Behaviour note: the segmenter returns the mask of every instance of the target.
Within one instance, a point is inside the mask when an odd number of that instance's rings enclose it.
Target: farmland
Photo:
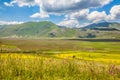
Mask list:
[[[100,39],[0,39],[0,80],[119,80],[120,78],[120,40]]]

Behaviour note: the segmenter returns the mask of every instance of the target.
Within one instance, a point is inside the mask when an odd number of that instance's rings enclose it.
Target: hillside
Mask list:
[[[51,22],[45,21],[41,22],[27,22],[22,24],[10,25],[0,25],[0,37],[9,38],[113,38],[111,39],[115,38],[120,39],[120,24],[116,23],[110,23],[106,22],[94,24],[89,25],[82,28],[69,28],[57,26],[57,25]]]
[[[57,25],[51,22],[45,21],[43,22],[29,22],[21,24],[13,25],[4,25],[0,27],[0,37],[21,37],[19,38],[23,37],[30,38],[47,37],[64,37],[64,36],[68,37],[72,37],[76,34],[76,30],[73,29],[63,28],[58,27]]]

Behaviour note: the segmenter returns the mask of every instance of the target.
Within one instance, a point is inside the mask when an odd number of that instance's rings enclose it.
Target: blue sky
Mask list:
[[[70,27],[80,27],[91,23],[95,23],[103,21],[120,21],[120,0],[84,0],[69,0],[69,3],[68,0],[0,0],[0,21],[1,25],[3,21],[5,23],[14,22],[19,22],[36,21],[51,21],[57,24]]]

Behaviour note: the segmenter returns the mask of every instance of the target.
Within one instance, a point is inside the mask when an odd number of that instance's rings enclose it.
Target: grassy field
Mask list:
[[[118,40],[113,40],[87,39],[75,39],[77,40],[71,39],[64,40],[62,39],[14,39],[0,39],[0,80],[120,80],[120,41]]]

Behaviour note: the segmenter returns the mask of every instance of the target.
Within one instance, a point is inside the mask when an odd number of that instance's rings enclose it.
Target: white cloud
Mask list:
[[[84,10],[80,10],[79,12],[72,13],[69,15],[70,19],[75,19],[82,22],[85,21],[94,22],[94,23],[104,20],[106,20],[107,16],[107,13],[106,15],[105,11],[100,12],[96,11],[94,11],[90,13],[89,14],[89,10],[87,9],[82,9]]]
[[[46,13],[36,13],[30,16],[32,18],[46,18],[50,16]]]
[[[76,19],[81,21],[86,20],[86,16],[88,16],[89,10],[90,9],[84,9],[82,10],[81,10],[77,12],[72,13],[69,15],[70,19]]]
[[[78,21],[78,24],[75,25],[77,25],[77,28],[79,24],[79,28],[80,27],[90,24],[88,23],[97,23],[103,21],[119,20],[120,20],[120,5],[116,5],[112,7],[110,11],[110,14],[107,15],[105,11],[100,12],[98,11],[94,11],[90,13],[88,9],[84,9],[77,12],[72,13],[68,15],[66,15],[65,20],[64,22],[63,20],[61,25],[64,24],[67,26],[66,23],[67,21],[67,23],[71,20],[73,19]],[[74,24],[70,22],[68,26],[72,24]]]
[[[108,16],[105,11],[99,12],[100,11],[96,11],[90,12],[89,9],[94,8],[101,7],[105,5],[110,3],[110,2],[114,0],[13,0],[12,2],[8,3],[3,3],[7,6],[14,6],[12,5],[16,4],[20,7],[27,6],[32,6],[36,5],[39,6],[40,9],[39,12],[35,13],[29,17],[34,18],[45,18],[52,14],[53,15],[63,15],[63,14],[65,15],[65,19],[58,24],[62,26],[75,27],[80,27],[86,25],[88,25],[90,23],[96,23],[104,20],[106,21],[120,19],[120,5],[113,6],[110,11],[110,13]]]
[[[108,4],[114,0],[100,0],[100,4],[103,6],[107,4]],[[96,0],[94,0],[94,1],[95,1]]]
[[[25,22],[23,22],[11,21],[10,22],[6,21],[0,21],[0,25],[10,25],[10,24],[12,25],[17,24],[21,24]]]
[[[107,13],[106,15],[105,11],[100,12],[96,11],[91,12],[93,13],[88,14],[87,18],[88,20],[93,22],[96,23],[101,21],[106,20],[107,16]]]
[[[106,20],[107,16],[107,15],[103,10],[102,12],[94,11],[90,13],[89,14],[89,10],[88,9],[84,9],[78,12],[72,13],[68,15],[67,14],[65,20],[61,21],[63,22],[59,24],[67,26],[71,25],[72,26],[73,25],[75,27],[82,27],[87,25],[91,23],[96,23],[101,21]],[[74,21],[74,25],[73,23]],[[76,25],[78,26],[75,26]]]
[[[29,6],[34,6],[35,4],[34,0],[14,0],[9,3],[5,2],[4,1],[4,5],[9,6],[14,6],[12,5],[16,4],[20,7],[27,6],[31,7]]]
[[[98,7],[103,6],[110,3],[112,0],[88,0],[90,1],[86,0],[68,0],[70,1],[66,0],[14,0],[9,3],[4,3],[8,6],[15,4],[16,4],[21,7],[26,6],[32,6],[36,5],[40,7],[40,11],[39,15],[38,13],[36,13],[31,16],[32,18],[37,17],[41,18],[46,17],[48,16],[45,14],[58,14],[62,13],[60,14],[67,13],[72,13],[74,11],[79,11],[83,9],[95,8]]]
[[[120,19],[120,5],[116,5],[112,7],[110,11],[110,16],[109,14],[108,19],[115,20],[116,19]]]
[[[113,0],[88,0],[90,1],[86,0],[68,0],[70,1],[66,0],[58,0],[60,1],[56,0],[42,0],[42,6],[46,12],[54,12],[59,13],[72,12],[78,10],[79,10],[95,7],[99,7],[107,4],[111,2]]]
[[[75,27],[79,27],[79,22],[76,20],[65,20],[61,22],[57,25],[64,26],[71,28]]]
[[[13,6],[13,4],[11,3],[4,2],[4,5],[9,6]]]
[[[96,23],[101,21],[106,20],[107,16],[107,15],[103,10],[102,12],[94,11],[90,13],[89,14],[89,10],[88,9],[85,9],[81,10],[79,12],[75,12],[68,15],[67,14],[65,20],[62,21],[62,23],[61,21],[59,25],[63,25],[69,27],[73,26],[74,27],[82,27],[87,25],[91,23]]]
[[[58,24],[58,25],[63,26],[65,26],[71,28],[75,28],[73,27],[78,28],[83,27],[88,25],[92,23],[87,22],[82,24],[78,23],[80,22],[76,20],[63,20],[63,21]]]

